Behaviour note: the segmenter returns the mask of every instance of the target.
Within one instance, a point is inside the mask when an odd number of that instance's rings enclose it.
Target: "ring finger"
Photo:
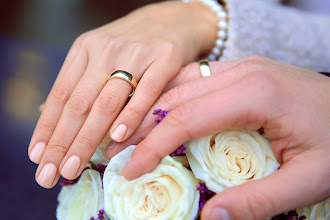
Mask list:
[[[192,63],[183,68],[175,79],[171,81],[171,85],[167,84],[166,88],[169,90],[163,94],[151,108],[136,131],[130,138],[123,142],[119,143],[112,141],[106,151],[107,158],[111,158],[131,144],[137,144],[156,126],[155,117],[152,113],[154,109],[158,109],[171,110],[188,101],[194,99],[223,88],[237,81],[252,71],[255,71],[252,69],[249,70],[244,68],[237,74],[233,74],[233,68],[245,61],[241,60],[240,61],[218,62],[210,62],[210,68],[212,71],[212,76],[201,80],[201,74],[198,63]],[[170,87],[175,85],[178,84],[178,85],[170,89]]]
[[[40,167],[44,164],[53,164],[52,166],[59,169],[64,177],[71,179],[79,175],[81,171],[88,162],[105,135],[113,121],[115,119],[126,102],[129,94],[133,88],[126,82],[120,79],[113,79],[106,83],[106,78],[108,75],[101,72],[95,72],[95,69],[105,70],[123,69],[133,73],[139,80],[149,63],[142,65],[143,61],[141,60],[144,54],[140,54],[141,58],[132,57],[128,59],[122,59],[122,56],[117,59],[128,60],[127,64],[121,65],[116,68],[105,64],[108,57],[106,56],[100,61],[101,65],[96,64],[91,68],[90,73],[87,72],[85,78],[77,88],[77,96],[86,99],[85,103],[91,103],[91,109],[89,113],[89,107],[81,108],[86,109],[75,116],[69,108],[66,114],[64,113],[58,127],[57,133],[55,132],[51,147],[46,152]],[[40,176],[40,170],[38,167],[37,174],[39,184],[45,187],[52,187],[57,181],[59,175],[54,175],[54,171],[43,183],[43,175]],[[74,109],[81,109],[80,106],[75,106]],[[144,62],[150,61],[144,58]],[[70,130],[70,133],[65,133]],[[93,88],[100,88],[99,90]],[[64,163],[66,165],[63,169]]]

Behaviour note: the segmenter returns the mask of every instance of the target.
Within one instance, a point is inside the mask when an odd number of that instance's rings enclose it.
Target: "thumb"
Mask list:
[[[262,126],[268,113],[269,105],[267,93],[264,88],[271,88],[271,82],[265,83],[264,76],[251,74],[244,77],[240,80],[227,87],[185,103],[173,109],[165,119],[149,133],[143,141],[139,143],[133,152],[130,160],[124,167],[122,172],[124,177],[129,180],[135,179],[144,174],[153,170],[164,156],[169,154],[186,141],[193,138],[206,136],[212,134],[222,131],[230,127],[251,129],[256,130]]]
[[[252,220],[264,219],[272,217],[284,212],[308,206],[326,199],[326,195],[327,187],[320,178],[314,176],[311,179],[311,173],[315,173],[319,164],[310,166],[306,166],[306,157],[300,162],[292,159],[289,164],[283,165],[280,170],[265,178],[248,182],[243,184],[226,190],[211,198],[203,208],[201,218],[203,220],[237,220],[239,219]]]

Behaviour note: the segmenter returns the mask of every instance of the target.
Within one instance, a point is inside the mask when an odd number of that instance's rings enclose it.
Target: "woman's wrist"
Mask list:
[[[211,53],[212,49],[217,38],[217,25],[218,19],[216,15],[213,11],[211,11],[209,7],[199,1],[191,1],[184,4],[188,5],[186,6],[191,8],[192,15],[197,18],[195,19],[198,23],[193,24],[195,28],[196,32],[196,40],[200,46],[199,55],[200,57],[204,57],[210,53]]]
[[[184,2],[180,1],[168,1],[151,4],[137,10],[137,12],[145,18],[148,23],[155,23],[162,29],[166,29],[168,32],[164,38],[170,39],[177,44],[178,48],[184,48],[185,52],[184,55],[190,57],[190,62],[194,60],[198,57],[204,56],[210,53],[212,50],[213,45],[217,37],[217,17],[207,6],[202,3],[197,1],[191,2]]]
[[[188,4],[193,5],[199,12],[197,15],[202,23],[203,22],[203,26],[208,27],[203,30],[199,28],[200,34],[199,36],[201,40],[202,44],[202,49],[204,57],[209,53],[208,60],[217,60],[221,56],[225,41],[227,37],[227,25],[228,27],[227,18],[227,13],[221,4],[216,1],[212,0],[181,0]]]
[[[166,1],[164,2],[152,4],[137,10],[139,11],[143,10],[143,17],[149,22],[159,24],[159,27],[167,29],[169,33],[165,37],[171,40],[177,44],[178,48],[184,48],[185,56],[189,56],[191,61],[199,57],[204,57],[211,53],[217,39],[219,18],[215,12],[210,9],[207,5],[200,1],[191,1],[187,2],[177,1]]]

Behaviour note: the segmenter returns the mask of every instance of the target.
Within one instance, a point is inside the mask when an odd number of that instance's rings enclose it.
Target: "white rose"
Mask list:
[[[104,204],[103,191],[102,184],[99,172],[94,170],[88,169],[84,171],[79,180],[76,184],[65,186],[63,186],[59,195],[58,196],[58,201],[59,203],[56,212],[56,216],[58,220],[88,220],[92,217],[97,216],[99,210],[104,208]]]
[[[184,167],[189,168],[190,168],[188,160],[186,156],[172,156],[173,159],[178,162],[182,164]]]
[[[100,164],[107,165],[109,163],[109,159],[106,157],[105,153],[107,145],[111,142],[111,140],[109,134],[108,132],[99,146],[96,150],[90,161],[95,164]]]
[[[303,216],[304,215],[307,219],[305,220],[329,220],[330,218],[330,198],[328,198],[328,199],[320,203],[314,205],[310,207],[307,207],[302,209],[298,209],[297,212],[299,216]]]
[[[150,173],[144,175],[132,181],[128,181],[122,176],[121,172],[123,167],[130,157],[132,152],[136,146],[130,146],[112,158],[105,172],[103,181],[104,185],[105,207],[105,211],[111,220],[133,220],[137,219],[172,220],[186,220],[195,219],[198,213],[199,205],[199,193],[196,189],[198,183],[191,172],[169,156],[164,157],[160,164]]]
[[[216,193],[218,193],[229,187],[238,185],[250,180],[255,180],[271,174],[279,168],[279,164],[276,159],[273,153],[269,142],[256,131],[245,130],[227,130],[215,135],[191,140],[188,145],[186,153],[191,168],[197,179],[199,179],[205,182],[208,188]]]

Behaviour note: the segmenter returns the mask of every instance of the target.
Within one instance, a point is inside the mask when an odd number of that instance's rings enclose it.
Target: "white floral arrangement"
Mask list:
[[[61,180],[62,189],[58,197],[58,206],[56,212],[57,220],[141,220],[145,219],[152,220],[162,220],[166,219],[177,220],[191,220],[198,219],[201,210],[208,199],[230,187],[236,186],[245,182],[262,178],[275,172],[280,166],[273,153],[268,140],[256,131],[241,129],[230,129],[217,134],[188,141],[187,148],[181,146],[171,154],[163,158],[158,166],[151,172],[131,181],[126,180],[121,173],[123,167],[130,157],[136,146],[130,146],[118,154],[109,161],[105,156],[105,148],[110,141],[106,136],[82,174],[75,180]],[[329,208],[330,198],[322,203],[306,208],[284,214],[272,219],[311,219],[316,220],[329,218]],[[155,121],[160,122],[169,112],[156,109],[153,114],[162,116]]]

